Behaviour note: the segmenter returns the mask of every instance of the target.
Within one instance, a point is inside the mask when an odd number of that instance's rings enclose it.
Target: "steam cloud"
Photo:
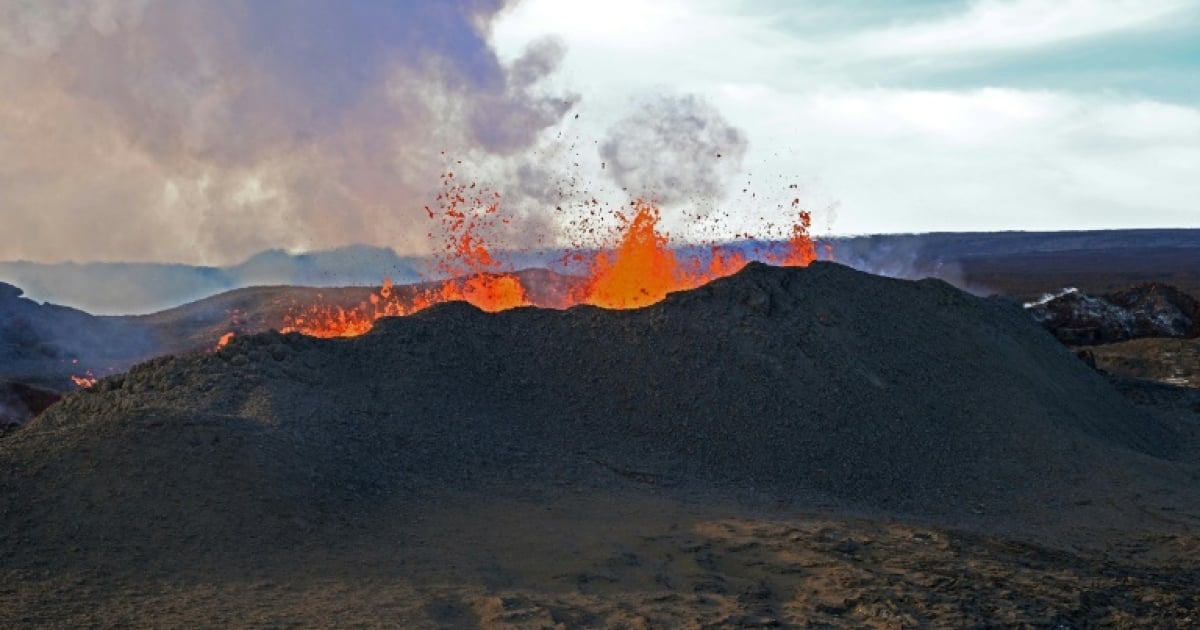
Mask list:
[[[664,95],[645,101],[638,110],[612,127],[600,147],[600,154],[611,177],[631,194],[651,197],[665,205],[696,197],[715,199],[723,194],[730,179],[739,172],[748,144],[743,132],[729,124],[715,107],[695,95]]]
[[[477,172],[520,175],[517,153],[531,146],[575,104],[574,95],[548,94],[539,82],[558,67],[564,51],[555,41],[537,42],[512,64],[504,65],[487,44],[489,26],[506,4],[504,0],[418,0],[370,2],[215,0],[0,0],[0,177],[4,193],[0,251],[5,259],[187,262],[230,265],[266,248],[327,249],[354,243],[389,246],[411,254],[428,253],[427,222],[422,213],[450,156],[477,166]],[[676,103],[678,111],[704,117],[706,109]]]

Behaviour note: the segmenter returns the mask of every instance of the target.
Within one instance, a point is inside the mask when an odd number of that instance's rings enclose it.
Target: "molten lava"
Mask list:
[[[364,334],[380,317],[409,315],[439,303],[464,300],[485,311],[494,312],[531,304],[529,289],[489,244],[510,220],[500,212],[502,197],[459,182],[451,172],[442,177],[444,191],[437,196],[438,208],[425,207],[429,219],[438,220],[444,244],[437,257],[436,272],[447,280],[398,290],[388,280],[364,302],[351,308],[329,304],[318,304],[292,310],[285,318],[283,332],[294,331],[317,337],[346,337]],[[613,309],[639,308],[659,302],[671,292],[689,289],[737,272],[753,258],[781,266],[806,266],[817,258],[816,247],[809,235],[811,216],[794,201],[792,205],[798,217],[784,246],[747,254],[731,246],[713,245],[706,260],[698,256],[682,256],[670,247],[668,235],[659,229],[660,211],[653,203],[638,199],[630,204],[630,214],[615,213],[619,223],[614,246],[591,256],[581,251],[567,252],[562,260],[583,263],[587,272],[569,293],[566,306],[588,304]],[[595,233],[595,227],[585,227],[588,233]]]
[[[668,293],[695,288],[714,279],[736,273],[748,262],[748,258],[738,251],[718,246],[711,248],[711,260],[706,264],[698,258],[682,260],[670,246],[667,236],[658,229],[660,210],[648,202],[639,199],[632,203],[633,218],[617,213],[622,225],[620,243],[611,251],[603,251],[596,255],[590,265],[586,279],[581,288],[572,294],[574,301],[612,309],[638,308],[661,301]],[[806,249],[784,257],[780,264],[805,265],[815,259],[815,249],[810,257]],[[803,239],[811,248],[811,241],[807,241],[808,218],[805,213],[802,226],[798,226],[797,235],[803,233]],[[798,242],[795,235],[789,245],[789,253]]]
[[[775,255],[766,255],[766,261],[777,266],[806,266],[817,258],[816,247],[809,234],[811,226],[811,214],[800,210],[800,200],[797,198],[792,201],[792,208],[799,211],[797,222],[792,227],[792,233],[783,252]],[[825,250],[830,251],[830,246],[827,242]]]
[[[657,226],[660,216],[658,209],[640,200],[634,203],[635,215],[630,219],[619,213],[618,217],[624,225],[624,236],[614,252],[601,252],[594,257],[587,280],[576,294],[577,301],[607,308],[620,309],[635,308],[661,301],[668,292],[686,287],[686,274],[668,245],[666,236],[658,231]]]

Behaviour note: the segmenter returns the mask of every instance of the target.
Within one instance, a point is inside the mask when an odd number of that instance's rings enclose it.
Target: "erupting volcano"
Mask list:
[[[789,237],[781,246],[747,253],[731,245],[712,244],[704,254],[684,255],[673,249],[670,235],[661,229],[661,210],[654,202],[642,199],[631,201],[627,210],[611,212],[617,223],[610,244],[591,251],[578,244],[560,257],[565,266],[575,263],[585,269],[562,303],[551,305],[534,302],[526,282],[502,256],[503,243],[492,242],[498,227],[509,225],[513,218],[503,213],[500,193],[480,190],[475,183],[459,183],[452,171],[442,175],[443,191],[436,197],[437,207],[424,207],[429,218],[439,222],[439,233],[430,232],[429,237],[444,239],[434,271],[442,279],[408,291],[397,291],[388,278],[366,303],[350,308],[322,303],[295,309],[286,316],[282,332],[295,332],[318,337],[350,337],[364,334],[381,317],[409,315],[439,303],[464,301],[491,313],[522,306],[554,306],[562,308],[585,304],[611,309],[639,308],[659,302],[672,292],[691,289],[741,270],[752,259],[780,266],[806,266],[817,258],[816,247],[810,236],[811,214],[801,208],[798,198],[791,205],[796,217]],[[577,224],[579,230],[594,234],[598,229],[587,220]],[[592,216],[596,217],[598,202],[592,201]]]

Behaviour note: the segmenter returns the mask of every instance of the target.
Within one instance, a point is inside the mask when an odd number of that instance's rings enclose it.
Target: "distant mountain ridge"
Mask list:
[[[400,256],[388,248],[357,245],[337,249],[292,255],[282,250],[266,250],[237,265],[222,267],[153,263],[70,263],[0,262],[0,280],[21,287],[29,299],[73,306],[95,314],[123,315],[156,312],[229,290],[251,286],[278,285],[323,287],[377,285],[386,275],[401,285],[418,281],[425,262],[424,258]]]
[[[21,287],[30,299],[68,305],[97,314],[142,314],[160,311],[223,292],[244,287],[280,285],[319,287],[376,286],[386,277],[401,285],[421,281],[423,273],[433,268],[431,257],[401,256],[390,248],[356,245],[335,249],[294,255],[282,250],[266,250],[237,265],[223,267],[146,263],[68,263],[0,262],[0,280]],[[832,245],[834,260],[879,275],[907,278],[936,276],[961,286],[960,267],[980,258],[1020,257],[1069,252],[1088,254],[1106,251],[1133,251],[1194,250],[1200,256],[1200,228],[1044,232],[954,232],[872,235],[820,239]],[[550,267],[559,270],[560,250],[505,253],[513,268]],[[748,252],[770,246],[770,241],[748,241],[729,245]],[[703,246],[681,246],[680,251],[704,250]]]
[[[1003,231],[999,232],[935,232],[919,234],[885,234],[835,238],[830,240],[856,252],[886,247],[909,246],[917,247],[926,253],[950,259],[963,259],[1020,254],[1053,253],[1069,251],[1144,248],[1200,248],[1200,228],[1161,228],[1157,229],[1082,230],[1047,232]]]

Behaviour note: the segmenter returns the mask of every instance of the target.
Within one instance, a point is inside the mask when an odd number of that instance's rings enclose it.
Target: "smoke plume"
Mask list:
[[[539,83],[559,65],[564,50],[553,41],[538,42],[513,63],[503,64],[488,44],[490,24],[505,7],[505,0],[419,0],[366,2],[217,0],[0,0],[0,177],[4,193],[0,254],[5,259],[236,263],[265,248],[326,249],[357,243],[394,247],[407,254],[428,253],[427,224],[422,212],[449,161],[461,159],[478,166],[481,173],[515,171],[515,154],[531,146],[574,105],[575,96],[550,93]]]
[[[745,134],[725,120],[715,106],[694,95],[666,95],[645,100],[636,111],[613,126],[600,146],[600,154],[611,177],[632,195],[650,197],[666,205],[693,198],[716,199],[723,194],[729,181],[740,169],[748,144]]]

